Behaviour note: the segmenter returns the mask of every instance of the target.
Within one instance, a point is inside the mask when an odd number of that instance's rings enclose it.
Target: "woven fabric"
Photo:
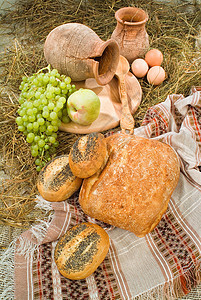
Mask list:
[[[181,169],[179,182],[170,200],[167,210],[157,227],[143,238],[138,238],[131,232],[105,224],[89,217],[83,213],[78,201],[79,193],[75,193],[69,200],[57,203],[48,203],[39,196],[38,200],[41,205],[54,212],[49,221],[38,225],[23,233],[16,243],[15,248],[14,280],[15,284],[15,299],[19,300],[36,299],[54,299],[58,300],[69,299],[100,299],[104,300],[111,299],[175,299],[186,295],[199,284],[201,272],[200,268],[201,258],[201,174],[200,170],[201,162],[201,92],[194,87],[190,96],[185,98],[181,95],[171,95],[163,102],[149,109],[140,128],[135,129],[134,134],[148,138],[156,139],[169,144],[174,148],[180,160]],[[54,251],[57,241],[68,229],[77,224],[87,221],[99,224],[108,232],[110,239],[110,248],[107,256],[95,272],[86,279],[75,281],[67,279],[60,275],[54,261]]]

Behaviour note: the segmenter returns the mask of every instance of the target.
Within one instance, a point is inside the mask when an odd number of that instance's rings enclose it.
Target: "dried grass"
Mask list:
[[[11,226],[16,226],[24,228],[29,227],[38,218],[43,218],[45,214],[35,207],[36,183],[37,175],[30,152],[30,148],[22,135],[18,131],[15,122],[16,113],[18,106],[19,85],[24,74],[29,75],[46,65],[43,53],[43,44],[48,33],[58,25],[68,22],[79,22],[89,26],[104,40],[108,39],[116,26],[116,21],[113,14],[118,8],[131,5],[141,7],[149,13],[149,19],[146,28],[150,38],[150,46],[158,48],[164,53],[164,59],[163,66],[167,73],[167,78],[161,86],[155,87],[150,86],[145,80],[139,80],[143,91],[143,100],[135,115],[136,127],[140,125],[147,108],[165,100],[168,95],[174,93],[188,95],[192,86],[201,85],[201,60],[200,53],[195,47],[195,40],[198,33],[198,25],[201,18],[200,11],[188,17],[179,7],[175,8],[164,5],[155,4],[151,1],[97,1],[91,1],[37,0],[19,1],[12,11],[6,13],[1,22],[12,30],[9,32],[17,37],[13,42],[0,56],[1,81],[0,86],[0,145],[2,161],[0,168],[10,178],[4,180],[1,188],[0,209],[0,223]],[[60,145],[57,154],[68,153],[71,146],[79,135],[70,134],[59,131],[59,139]]]

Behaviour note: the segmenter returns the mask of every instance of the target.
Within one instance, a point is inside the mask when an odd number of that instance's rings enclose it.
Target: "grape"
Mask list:
[[[40,136],[35,136],[34,141],[35,142],[37,143],[41,138]]]
[[[51,110],[53,110],[55,106],[53,102],[50,102],[48,105],[48,109]],[[66,102],[66,99],[65,100]]]
[[[42,118],[42,115],[39,119],[38,117],[38,123],[39,125],[43,125],[45,122],[44,118]]]
[[[54,130],[54,126],[50,125],[47,127],[47,129],[50,133],[51,132]]]
[[[36,118],[35,119],[35,115],[29,115],[29,117],[28,118],[30,122],[34,122]]]
[[[58,100],[57,105],[56,103],[57,108],[62,109],[63,107],[63,103],[59,101]]]
[[[75,85],[71,85],[71,77],[59,74],[58,70],[54,69],[51,70],[50,65],[49,65],[30,76],[23,76],[19,88],[20,92],[19,101],[20,106],[17,112],[19,116],[16,117],[16,121],[19,131],[26,136],[26,141],[30,144],[32,157],[35,157],[36,170],[40,171],[43,166],[51,159],[51,155],[54,155],[59,144],[57,134],[58,129],[62,122],[68,123],[70,120],[67,113],[66,105],[68,97],[74,92],[77,91]]]
[[[28,143],[32,143],[34,141],[34,137],[35,137],[34,133],[30,132],[30,134],[29,132],[26,139]]]
[[[19,125],[18,128],[18,130],[22,132],[25,131],[25,127],[23,125]]]
[[[22,125],[23,123],[23,121],[22,117],[17,117],[16,120],[17,125]]]
[[[32,131],[33,129],[33,124],[32,123],[28,123],[27,128],[28,131]]]
[[[45,146],[45,141],[42,139],[41,138],[38,142],[38,146],[42,148]]]
[[[66,124],[70,122],[70,119],[67,115],[62,117],[62,122]]]
[[[43,111],[42,115],[44,118],[48,118],[49,116],[49,111]]]
[[[27,115],[23,115],[22,119],[24,120],[22,121],[28,121],[29,117]]]
[[[39,123],[38,122],[34,122],[33,125],[33,129],[37,130],[39,127]]]
[[[32,114],[33,116],[33,111],[30,107],[27,111],[27,115],[31,116]]]
[[[56,112],[52,112],[50,113],[50,117],[52,120],[56,120],[57,118],[57,113]]]
[[[51,136],[49,138],[50,143],[54,144],[56,141],[55,137]]]
[[[33,157],[37,157],[38,155],[38,151],[36,150],[32,150],[31,153]]]
[[[71,82],[71,78],[67,76],[68,77],[64,78],[64,82],[67,84],[70,84]]]
[[[40,159],[36,159],[35,162],[36,165],[39,166],[41,165],[41,160]]]
[[[29,108],[33,108],[33,103],[31,102],[27,102],[27,103],[26,107]]]
[[[39,173],[40,172],[42,168],[39,166],[37,166],[36,169]]]

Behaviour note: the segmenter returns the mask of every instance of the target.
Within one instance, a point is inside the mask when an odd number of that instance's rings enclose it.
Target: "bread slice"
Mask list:
[[[141,237],[152,231],[161,219],[167,208],[171,196],[179,180],[180,168],[178,157],[174,150],[168,145],[157,140],[147,139],[133,135],[118,133],[106,138],[109,154],[109,158],[105,167],[102,171],[100,170],[92,176],[84,180],[80,191],[79,200],[81,206],[84,212],[90,216],[104,222],[133,232],[136,236]]]

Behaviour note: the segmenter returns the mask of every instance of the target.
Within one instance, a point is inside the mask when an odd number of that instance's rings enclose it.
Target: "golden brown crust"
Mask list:
[[[75,280],[83,279],[87,277],[93,273],[98,267],[104,259],[109,249],[109,237],[105,230],[97,224],[89,223],[82,223],[75,226],[66,232],[66,233],[58,242],[56,246],[54,256],[58,269],[63,276],[70,279]]]
[[[118,227],[134,232],[137,236],[141,237],[152,231],[159,222],[167,208],[169,200],[178,182],[180,171],[179,162],[175,151],[168,145],[161,142],[131,135],[121,134],[116,134],[105,139],[108,143],[109,157],[108,161],[102,172],[98,172],[91,177],[83,181],[79,197],[79,201],[82,208],[85,213],[92,217]]]
[[[57,157],[52,160],[40,171],[37,182],[37,187],[40,194],[45,200],[50,201],[59,202],[67,199],[76,191],[80,188],[82,181],[83,180],[75,176],[74,176],[70,168],[69,163],[68,155],[63,155],[58,157]]]
[[[107,147],[106,142],[104,136],[100,133],[92,133],[81,137],[75,142],[70,151],[69,158],[69,164],[73,174],[78,177],[83,178],[87,178],[91,176],[99,170],[103,164],[107,155]]]

